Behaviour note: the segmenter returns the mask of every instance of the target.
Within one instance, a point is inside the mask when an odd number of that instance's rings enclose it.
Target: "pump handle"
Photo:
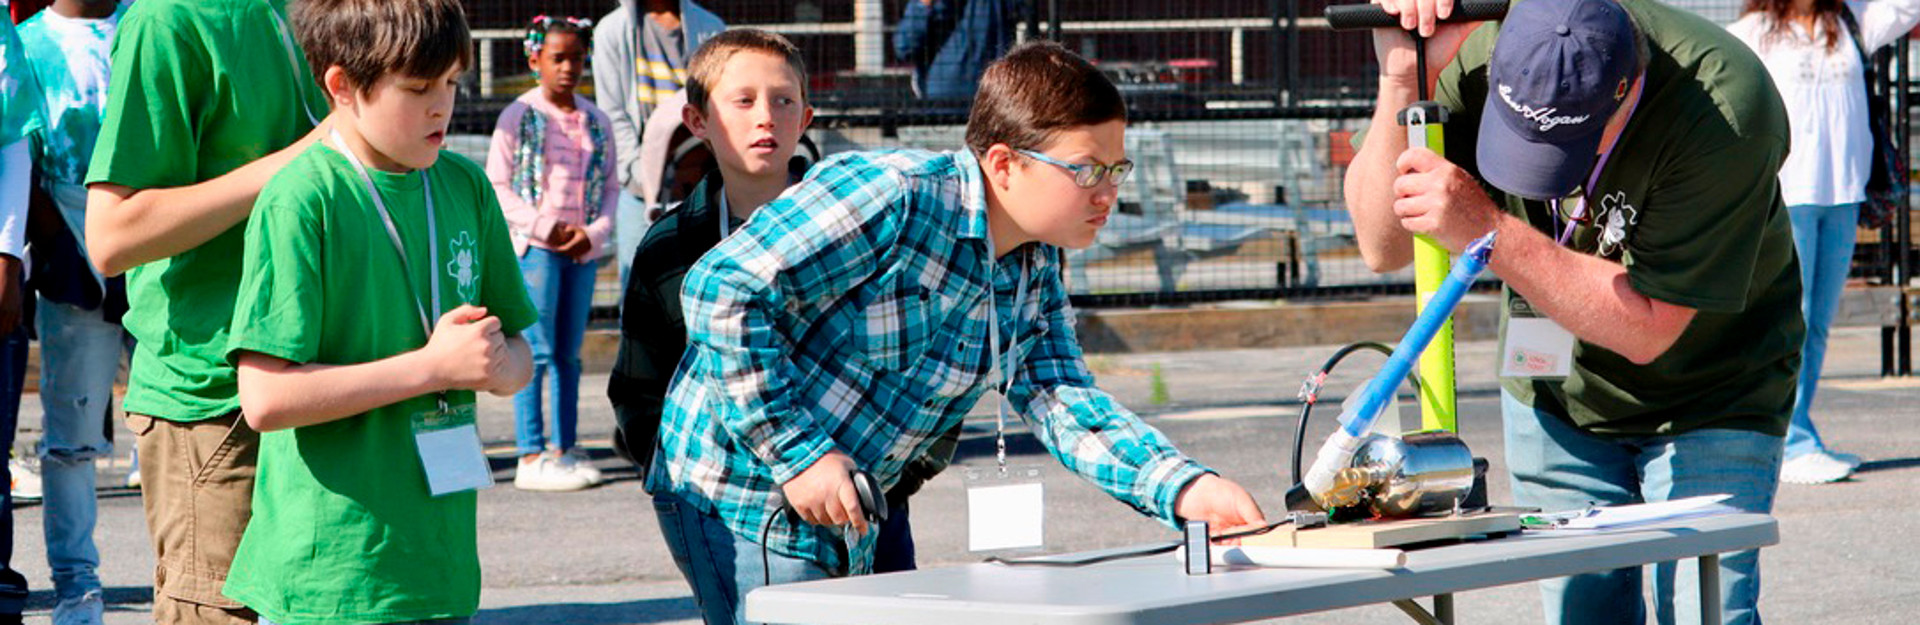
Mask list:
[[[1346,4],[1328,6],[1324,15],[1331,27],[1336,30],[1344,30],[1368,28],[1399,28],[1401,23],[1399,17],[1387,14],[1381,6],[1374,4]],[[1456,3],[1450,17],[1439,21],[1445,23],[1455,23],[1495,20],[1503,19],[1509,8],[1508,0],[1462,0]]]

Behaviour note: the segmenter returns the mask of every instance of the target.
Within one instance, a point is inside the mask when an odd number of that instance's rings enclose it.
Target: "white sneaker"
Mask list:
[[[125,482],[127,488],[132,489],[139,489],[142,485],[142,473],[136,468],[127,475]]]
[[[521,458],[517,467],[514,483],[515,487],[523,490],[555,492],[575,491],[584,489],[594,485],[586,476],[561,465],[561,455],[543,453]]]
[[[9,468],[11,476],[10,492],[14,500],[38,501],[43,497],[42,481],[37,469],[37,463],[31,463],[18,458],[9,459]]]
[[[99,625],[103,622],[104,612],[104,602],[101,590],[91,590],[79,597],[60,601],[54,608],[51,615],[52,625]]]
[[[1861,456],[1855,454],[1826,450],[1824,453],[1833,458],[1848,465],[1850,469],[1857,470],[1863,464],[1863,460]]]
[[[590,460],[584,451],[578,448],[574,448],[560,454],[559,461],[562,466],[586,478],[591,485],[597,485],[603,482],[603,475],[597,468],[592,465]]]
[[[1822,484],[1848,479],[1854,470],[1841,460],[1822,452],[1812,452],[1789,459],[1782,464],[1780,478],[1781,482],[1795,484]]]

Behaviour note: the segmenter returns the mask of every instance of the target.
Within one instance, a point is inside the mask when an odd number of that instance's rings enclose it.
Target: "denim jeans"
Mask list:
[[[618,278],[623,294],[634,252],[643,240],[651,224],[645,202],[622,189],[620,190],[616,211],[614,246],[613,252],[618,266]]]
[[[653,496],[653,505],[664,538],[679,570],[687,580],[706,625],[747,625],[744,599],[751,590],[764,586],[830,578],[832,574],[815,562],[763,550],[761,545],[734,534],[719,518],[696,511],[675,494],[662,492]]]
[[[1802,310],[1807,328],[1802,351],[1802,361],[1795,404],[1785,445],[1785,457],[1789,459],[1825,449],[1817,429],[1809,416],[1822,372],[1829,332],[1849,270],[1855,246],[1859,204],[1803,205],[1789,207],[1794,243],[1799,256],[1803,293]]]
[[[576,262],[563,254],[542,248],[529,247],[520,262],[529,293],[539,314],[538,321],[523,333],[532,354],[533,375],[529,384],[514,395],[513,403],[516,415],[516,436],[519,453],[523,455],[539,453],[549,445],[544,429],[546,415],[552,415],[553,448],[564,451],[575,445],[578,413],[581,343],[591,303],[597,265],[592,262]],[[543,397],[549,400],[549,409],[543,412]]]
[[[875,546],[872,572],[876,574],[917,570],[917,551],[911,529],[908,504],[906,500],[896,501],[888,500],[888,518],[880,524]]]
[[[15,438],[19,402],[23,389],[29,338],[23,321],[22,326],[0,340],[0,450],[11,451]],[[24,577],[10,567],[14,543],[13,502],[9,488],[0,490],[0,615],[20,615],[24,608],[28,590]],[[0,478],[11,484],[11,471],[6,463],[0,463]]]
[[[113,444],[105,437],[115,380],[124,344],[122,326],[106,321],[101,310],[89,311],[57,302],[41,301],[37,310],[42,360],[40,395],[44,412],[44,436],[39,448],[44,492],[47,555],[57,596],[61,599],[74,598],[102,587],[96,573],[100,558],[93,539],[97,514],[95,491],[95,459],[113,455]]]
[[[1502,402],[1506,450],[1516,504],[1556,511],[1583,508],[1591,504],[1608,505],[1661,501],[1711,494],[1732,494],[1726,504],[1746,512],[1771,513],[1782,452],[1782,438],[1755,432],[1724,429],[1705,429],[1674,435],[1606,439],[1582,432],[1562,418],[1527,406],[1503,391]],[[1547,624],[1644,624],[1646,619],[1640,567],[1543,581],[1541,587]],[[1757,607],[1760,584],[1758,551],[1748,550],[1721,556],[1722,621],[1727,625],[1760,625]],[[1654,573],[1655,615],[1661,625],[1699,622],[1698,572],[1696,559],[1656,564]]]

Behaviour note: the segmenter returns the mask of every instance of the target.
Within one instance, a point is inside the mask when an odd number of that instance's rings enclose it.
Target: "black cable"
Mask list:
[[[1044,556],[1040,558],[1021,558],[1009,559],[996,556],[987,558],[983,562],[1012,566],[1032,566],[1070,568],[1084,566],[1111,561],[1171,552],[1177,549],[1183,543],[1176,541],[1167,543],[1149,545],[1138,549],[1110,553],[1078,559],[1066,560]]]
[[[1118,560],[1174,552],[1184,543],[1178,541],[1166,543],[1152,544],[1135,549],[1108,553],[1071,560],[1049,556],[1009,559],[995,556],[987,558],[983,562],[1012,566],[1030,566],[1072,568]],[[1228,540],[1263,534],[1295,521],[1292,515],[1259,527],[1225,533],[1210,537],[1210,541]]]
[[[1293,483],[1298,484],[1304,480],[1301,462],[1304,453],[1305,435],[1311,411],[1317,402],[1321,386],[1336,366],[1349,355],[1361,349],[1368,349],[1390,357],[1393,352],[1392,348],[1382,343],[1370,341],[1363,341],[1349,344],[1337,350],[1303,386],[1301,393],[1303,404],[1296,426],[1291,464]],[[1410,371],[1406,379],[1413,389],[1416,397],[1419,395],[1420,383],[1415,373]]]
[[[774,520],[778,515],[785,514],[788,510],[784,505],[779,507],[777,511],[767,517],[767,520],[763,522],[761,541],[763,561],[763,586],[771,586],[770,565],[770,555],[768,545],[771,540],[770,530]]]

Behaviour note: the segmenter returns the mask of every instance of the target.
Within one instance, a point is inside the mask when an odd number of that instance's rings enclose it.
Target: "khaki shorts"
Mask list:
[[[250,515],[260,436],[235,411],[217,418],[194,422],[175,422],[138,414],[127,414],[127,426],[136,434],[142,472],[142,498],[157,559],[154,588],[154,619],[161,623],[253,623],[254,613],[220,593]]]

